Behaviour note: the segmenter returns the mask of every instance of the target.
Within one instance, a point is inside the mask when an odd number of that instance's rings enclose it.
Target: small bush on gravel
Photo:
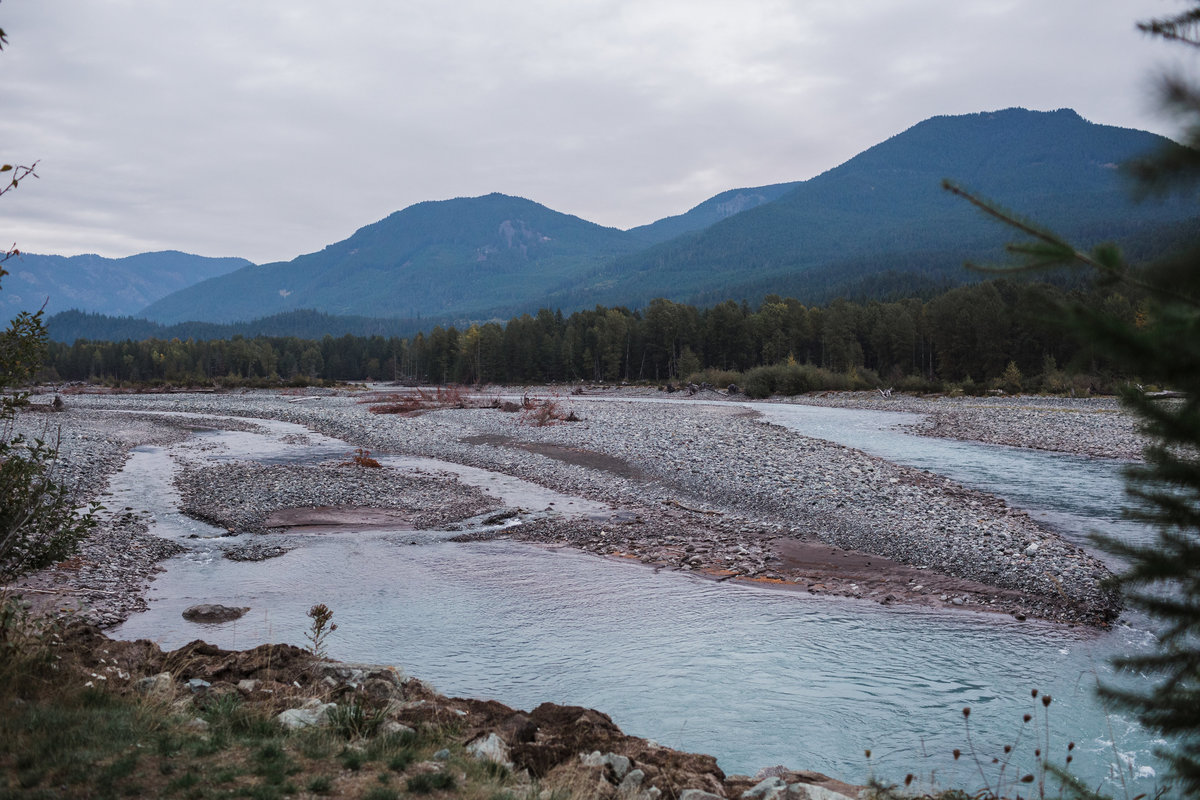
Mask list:
[[[10,391],[28,383],[39,368],[45,352],[48,336],[42,320],[42,310],[34,314],[23,312],[17,315],[0,334],[0,580],[51,564],[70,555],[76,545],[96,524],[95,514],[101,506],[94,503],[86,513],[76,513],[77,502],[68,489],[56,480],[54,470],[59,454],[47,429],[41,438],[28,439],[15,431],[15,420],[19,411],[28,405],[28,393]],[[0,267],[0,278],[9,273]]]

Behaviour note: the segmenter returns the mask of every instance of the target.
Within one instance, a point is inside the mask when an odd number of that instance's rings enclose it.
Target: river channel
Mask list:
[[[1097,682],[1137,681],[1113,673],[1108,659],[1152,645],[1144,623],[1127,617],[1107,632],[1016,620],[993,614],[917,610],[713,582],[572,551],[506,542],[450,543],[440,531],[371,531],[288,534],[296,549],[266,562],[235,562],[219,557],[223,548],[243,541],[182,515],[171,482],[175,450],[140,447],[112,484],[113,503],[149,511],[156,519],[155,533],[187,543],[190,552],[171,560],[150,591],[151,608],[113,631],[118,638],[150,638],[171,649],[198,637],[225,647],[244,648],[268,641],[303,642],[308,606],[321,601],[334,610],[339,627],[328,643],[332,658],[395,664],[451,695],[493,698],[526,709],[545,701],[597,707],[627,731],[679,749],[714,754],[725,771],[750,773],[774,764],[816,770],[850,781],[900,780],[911,771],[922,785],[995,786],[999,771],[990,758],[1011,743],[1027,765],[1049,730],[1051,759],[1060,763],[1069,738],[1077,744],[1073,772],[1095,787],[1119,772],[1134,794],[1151,789],[1161,766],[1151,753],[1156,743],[1125,714],[1106,711],[1093,694]],[[993,490],[1076,538],[1095,526],[1130,536],[1145,535],[1118,517],[1120,465],[1030,451],[917,437],[894,429],[916,415],[754,403],[763,419]],[[287,442],[299,426],[270,421],[261,433],[203,432],[180,448],[196,456],[292,461],[320,460],[349,451],[345,443],[311,434],[303,447]],[[397,457],[383,462],[396,469],[445,467],[511,503],[599,515],[610,509],[505,476]],[[202,601],[252,607],[235,623],[200,627],[181,620],[182,609]],[[970,739],[983,764],[951,751],[970,752],[961,708],[972,708]],[[1055,698],[1048,710],[1030,696],[1034,688]],[[948,446],[960,454],[953,460],[937,448]]]

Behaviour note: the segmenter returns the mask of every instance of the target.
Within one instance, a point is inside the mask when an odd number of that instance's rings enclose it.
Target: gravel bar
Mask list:
[[[583,421],[534,428],[523,415],[490,408],[449,408],[405,416],[368,413],[366,393],[320,391],[300,395],[271,392],[183,395],[84,395],[68,398],[72,410],[111,408],[262,417],[298,423],[373,452],[420,455],[503,472],[565,492],[612,503],[624,511],[608,523],[557,518],[533,520],[504,530],[501,535],[549,544],[568,545],[665,568],[689,571],[719,580],[758,581],[811,592],[1005,612],[1061,621],[1106,624],[1119,612],[1119,597],[1101,583],[1110,572],[1096,559],[993,496],[965,488],[950,480],[757,421],[742,407],[716,405],[604,403],[585,398],[556,398],[562,412],[573,410]],[[234,506],[266,506],[271,480],[238,481],[224,468],[196,470],[181,480],[185,496],[216,498],[206,512],[195,502],[191,513],[250,527],[255,515],[237,517]]]
[[[1142,451],[1149,441],[1139,430],[1136,417],[1123,408],[1115,397],[1070,398],[1034,396],[986,397],[917,397],[905,395],[882,396],[877,392],[840,392],[819,394],[777,400],[811,405],[907,412],[926,415],[926,419],[915,427],[914,432],[927,436],[965,440],[1068,453],[1092,457],[1135,461],[1142,459]]]

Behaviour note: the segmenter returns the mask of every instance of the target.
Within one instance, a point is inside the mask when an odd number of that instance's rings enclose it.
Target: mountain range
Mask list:
[[[3,265],[8,274],[0,285],[0,312],[6,320],[20,311],[35,311],[44,306],[47,314],[72,309],[116,315],[130,315],[138,313],[151,303],[201,280],[222,275],[252,264],[243,258],[210,258],[173,251],[162,251],[111,259],[92,254],[67,257],[22,253],[8,260]]]
[[[601,226],[521,198],[501,194],[418,203],[360,229],[347,239],[286,262],[258,265],[226,259],[196,262],[193,284],[149,298],[143,308],[83,308],[139,316],[165,325],[195,320],[227,324],[310,308],[324,314],[447,322],[505,318],[546,306],[567,311],[599,304],[638,307],[657,297],[698,304],[784,293],[814,303],[843,294],[863,295],[938,282],[963,282],[963,260],[993,258],[1013,233],[940,188],[947,177],[1086,246],[1108,239],[1130,242],[1136,251],[1153,252],[1197,228],[1194,202],[1180,197],[1135,202],[1120,165],[1166,145],[1168,140],[1150,133],[1095,124],[1066,109],[1049,112],[1009,110],[928,119],[810,180],[733,190],[717,195],[685,213],[625,231]],[[168,255],[178,273],[184,254],[146,254],[110,263]],[[8,278],[1,299],[13,288]]]

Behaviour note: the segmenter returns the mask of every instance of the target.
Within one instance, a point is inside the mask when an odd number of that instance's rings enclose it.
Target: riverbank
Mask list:
[[[167,653],[148,641],[119,641],[84,625],[42,627],[11,624],[0,680],[0,793],[44,792],[54,796],[321,797],[366,797],[380,800],[435,791],[440,796],[545,798],[570,797],[610,800],[707,800],[745,795],[792,800],[844,800],[858,795],[858,789],[818,773],[773,768],[755,776],[726,775],[711,756],[680,752],[622,732],[607,715],[587,708],[544,703],[525,713],[494,701],[447,697],[395,667],[329,661],[290,645],[268,644],[244,651],[228,651],[197,641]]]
[[[497,471],[609,505],[611,514],[587,518],[520,507],[507,509],[505,527],[465,532],[464,538],[506,537],[546,545],[568,545],[590,552],[724,581],[748,582],[812,594],[852,597],[880,602],[991,611],[1058,621],[1102,624],[1114,618],[1120,604],[1102,582],[1109,573],[1100,563],[996,498],[948,480],[758,422],[753,412],[737,406],[601,402],[595,394],[554,400],[583,421],[540,427],[496,408],[446,408],[410,416],[369,413],[371,394],[359,392],[292,394],[257,392],[232,395],[78,395],[69,398],[63,429],[82,431],[64,441],[64,456],[110,472],[120,461],[114,454],[136,440],[171,442],[200,427],[254,426],[249,416],[297,423],[372,452],[420,455]],[[450,475],[403,476],[359,466],[213,465],[189,464],[177,479],[184,510],[236,532],[262,531],[267,514],[303,506],[404,511],[414,524],[447,524],[494,508]],[[166,555],[121,537],[138,526],[113,509],[76,570],[60,566],[26,584],[44,591],[68,593],[77,588],[93,621],[108,625],[130,612],[154,565],[122,564],[124,554]],[[117,603],[93,589],[105,590],[84,567],[128,575]],[[199,414],[197,419],[136,414],[163,411]],[[265,557],[283,550],[251,550],[246,557]],[[243,420],[202,419],[219,413]],[[403,509],[382,497],[404,498]],[[434,519],[434,507],[452,510]],[[54,602],[70,594],[47,594]]]

